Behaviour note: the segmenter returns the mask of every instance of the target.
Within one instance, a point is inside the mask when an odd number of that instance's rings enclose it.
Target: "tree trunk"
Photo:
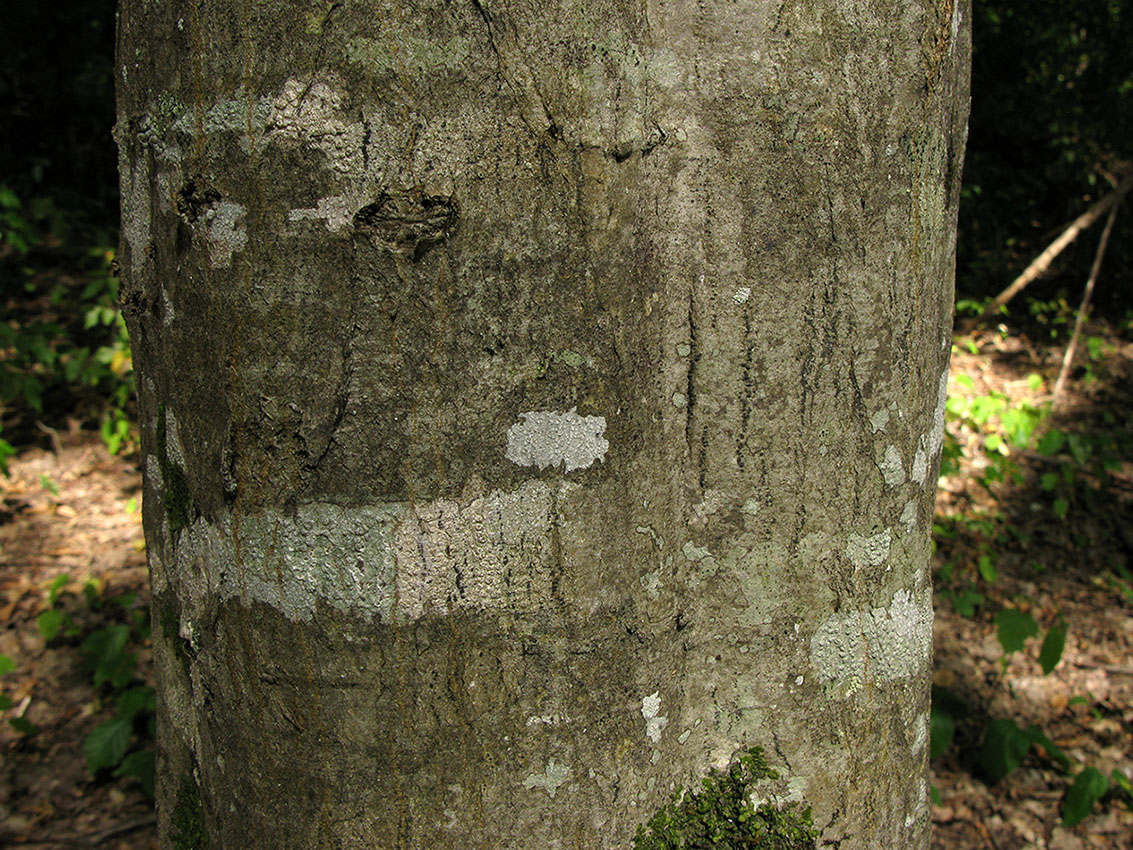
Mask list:
[[[968,3],[951,0],[730,2],[449,0],[238,3],[233,0],[121,0],[118,68],[123,227],[122,290],[139,371],[160,715],[158,811],[165,848],[618,848],[654,846],[660,823],[633,835],[680,791],[759,749],[770,768],[749,786],[757,805],[813,821],[828,847],[929,847],[926,775],[932,621],[928,533],[944,419],[959,171],[967,117]]]

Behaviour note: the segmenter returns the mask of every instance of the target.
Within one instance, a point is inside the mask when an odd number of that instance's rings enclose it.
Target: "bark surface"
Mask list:
[[[119,29],[119,139],[123,201],[122,290],[139,373],[160,704],[159,817],[167,848],[621,848],[670,796],[756,746],[780,776],[760,783],[759,799],[811,807],[825,846],[928,848],[926,773],[932,616],[927,537],[943,432],[959,172],[967,118],[968,3],[945,0],[769,2],[329,0],[122,0]]]

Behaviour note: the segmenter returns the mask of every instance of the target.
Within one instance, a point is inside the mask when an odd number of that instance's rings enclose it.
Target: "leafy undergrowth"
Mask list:
[[[1112,328],[1096,325],[1066,396],[1052,413],[1051,397],[1062,346],[1038,347],[1021,334],[1011,338],[995,332],[959,341],[954,353],[948,412],[948,430],[935,528],[936,645],[933,729],[935,850],[972,847],[1021,848],[1127,847],[1133,832],[1133,745],[1133,585],[1128,554],[1133,550],[1133,433],[1127,412],[1133,399],[1133,345]]]
[[[52,449],[28,448],[10,461],[10,477],[0,480],[0,634],[0,718],[0,846],[39,841],[53,846],[156,847],[149,790],[152,786],[154,705],[148,631],[146,571],[137,506],[141,488],[137,471],[129,461],[109,454],[99,434],[78,431],[55,434]]]

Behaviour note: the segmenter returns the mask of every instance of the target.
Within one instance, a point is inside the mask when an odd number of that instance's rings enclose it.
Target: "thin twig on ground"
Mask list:
[[[1069,373],[1080,336],[1089,308],[1090,302],[1119,206],[1115,204],[1111,209],[1097,249],[1089,277],[1087,281],[1072,335],[1065,353],[1058,378],[1053,393],[1052,408],[1057,410],[1064,397],[1063,392],[1066,380]]]
[[[964,331],[970,331],[984,322],[1019,293],[1022,289],[1045,272],[1056,257],[1084,231],[1109,210],[1114,209],[1127,192],[1133,189],[1133,173],[1125,177],[1113,190],[1094,204],[1075,220],[1041,253],[1030,264],[1008,287],[989,304],[979,316],[965,323]]]

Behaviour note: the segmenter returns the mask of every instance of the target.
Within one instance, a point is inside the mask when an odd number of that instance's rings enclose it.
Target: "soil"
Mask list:
[[[1088,765],[1133,779],[1133,562],[1133,463],[1123,462],[1087,493],[1074,495],[1060,520],[1041,481],[1053,461],[1030,452],[1020,463],[1021,480],[998,488],[994,499],[973,480],[987,465],[978,432],[954,428],[964,450],[961,474],[943,480],[937,507],[940,524],[962,529],[937,545],[936,684],[957,709],[953,744],[933,762],[932,781],[941,802],[933,808],[934,850],[1077,850],[1133,847],[1133,814],[1120,792],[1100,802],[1083,822],[1069,829],[1059,824],[1070,776],[1038,746],[1004,780],[992,785],[980,767],[981,740],[992,718],[1011,718],[1023,729],[1035,723],[1067,756],[1073,773]],[[10,478],[0,481],[0,652],[15,660],[15,670],[0,678],[0,690],[15,703],[4,717],[23,717],[40,730],[27,736],[5,722],[0,730],[0,845],[33,849],[83,847],[147,850],[158,847],[151,804],[136,780],[88,772],[82,746],[91,730],[114,714],[112,695],[94,688],[76,638],[45,641],[36,626],[57,576],[71,576],[59,599],[82,628],[94,628],[106,611],[91,610],[79,589],[88,578],[101,583],[101,599],[130,592],[147,597],[145,556],[139,512],[140,476],[135,458],[109,456],[97,435],[74,428],[50,433],[49,445],[27,449],[10,461]],[[1023,335],[977,337],[978,355],[962,349],[953,359],[953,373],[971,377],[975,396],[993,391],[1039,402],[1057,375],[1059,350],[1035,348]],[[1119,430],[1132,401],[1133,346],[1109,333],[1107,353],[1090,367],[1098,380],[1085,384],[1080,369],[1054,423],[1068,428],[1119,417]],[[1069,633],[1059,666],[1045,676],[1038,662],[1038,639],[1004,659],[994,617],[1005,605],[1029,612],[1044,631],[1064,619]],[[950,601],[966,588],[980,593],[984,601],[965,617]],[[978,576],[979,557],[991,553],[998,574],[993,582]],[[962,520],[991,516],[997,530],[991,539]],[[150,680],[149,652],[142,649],[138,674]],[[1026,378],[1033,371],[1044,379],[1036,391]]]

